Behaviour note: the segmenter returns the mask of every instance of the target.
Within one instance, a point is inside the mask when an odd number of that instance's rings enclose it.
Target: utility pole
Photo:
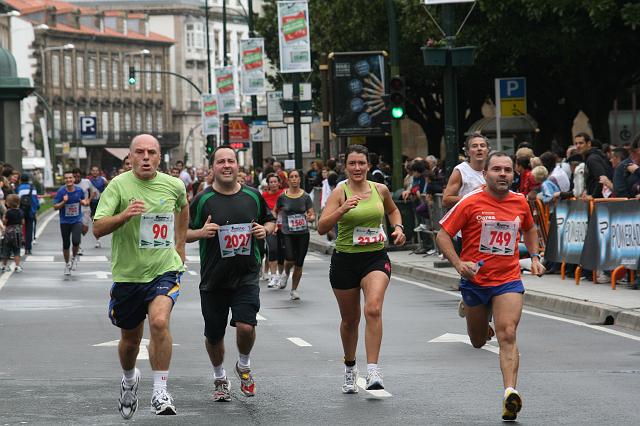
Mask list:
[[[210,47],[209,24],[209,0],[205,0],[205,25],[206,39],[207,61],[207,71],[208,91],[209,95],[213,93],[212,80],[211,55]],[[214,142],[214,135],[206,135],[207,142],[207,146],[212,146]]]
[[[263,149],[262,142],[252,142],[252,147],[253,159],[254,171],[258,168],[262,167]],[[249,37],[251,38],[255,37],[253,17],[253,0],[248,0],[248,17]],[[251,123],[255,122],[257,115],[257,96],[252,94],[251,99]]]
[[[399,189],[403,187],[402,141],[402,136],[400,120],[392,119],[391,122],[392,144],[392,165],[393,163],[392,185],[394,190]],[[396,14],[395,5],[393,0],[386,0],[387,13],[389,25],[390,66],[391,76],[398,76],[400,73],[399,63],[398,36]]]
[[[293,73],[293,96],[294,140],[294,156],[296,169],[301,170],[302,168],[302,146],[301,119],[300,96],[300,73]]]
[[[223,65],[226,66],[228,65],[227,37],[227,17],[226,0],[223,0],[222,7],[223,31]],[[223,130],[223,143],[228,145],[229,141],[229,115],[224,113],[222,122]]]
[[[321,76],[321,87],[322,109],[323,144],[323,162],[326,164],[330,156],[330,132],[329,109],[329,100],[328,77],[329,70],[327,53],[323,53],[321,56],[320,68]]]
[[[451,53],[444,68],[443,79],[444,119],[444,134],[446,150],[446,168],[447,174],[449,176],[458,162],[458,142],[457,137],[458,133],[457,100],[457,83],[455,70],[451,60]],[[454,17],[454,10],[453,5],[445,4],[442,8],[443,29],[446,35],[446,46],[449,51],[453,47],[455,39]]]

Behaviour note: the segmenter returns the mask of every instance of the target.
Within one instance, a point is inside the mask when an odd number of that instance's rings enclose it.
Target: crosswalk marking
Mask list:
[[[81,263],[82,262],[107,262],[109,261],[107,257],[105,256],[94,256],[84,255],[79,258]]]
[[[191,262],[200,262],[200,257],[198,256],[191,256],[187,255],[186,257],[186,261]]]
[[[287,338],[287,339],[296,345],[302,347],[311,347],[312,345],[304,340],[300,338],[296,337],[291,337]]]
[[[32,262],[53,262],[54,260],[54,256],[41,256],[30,255],[26,256],[25,261]]]

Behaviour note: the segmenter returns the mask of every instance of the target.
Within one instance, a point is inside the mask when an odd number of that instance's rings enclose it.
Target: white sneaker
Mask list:
[[[95,248],[101,248],[101,243],[98,239],[95,244]]]
[[[596,279],[596,283],[601,284],[605,284],[610,282],[611,280],[612,279],[603,272],[599,272],[597,275]]]
[[[279,283],[279,279],[278,276],[275,275],[271,276],[271,277],[267,286],[269,288],[274,288],[278,287]]]
[[[367,375],[366,382],[366,390],[380,390],[384,388],[382,377],[382,373],[377,369],[372,369],[374,370],[369,371]]]
[[[165,389],[161,390],[153,393],[151,401],[151,411],[157,415],[176,415],[176,409],[171,394]]]
[[[120,397],[118,401],[118,409],[121,415],[125,419],[130,419],[137,410],[138,404],[137,392],[140,379],[140,372],[136,367],[135,372],[135,383],[131,386],[127,386],[123,377],[121,385]]]
[[[70,262],[65,265],[64,275],[66,276],[70,276],[71,275],[72,267],[71,262]]]
[[[11,268],[7,266],[3,266],[1,267],[0,268],[0,273],[8,272],[10,269]]]
[[[344,380],[344,384],[342,386],[342,392],[346,394],[353,394],[358,393],[357,378],[358,380],[358,370],[355,368],[349,370],[345,370]]]
[[[290,300],[299,300],[300,298],[297,290],[291,290],[290,293]]]
[[[74,272],[77,268],[77,266],[78,260],[79,260],[77,256],[73,256],[71,260],[71,268]]]
[[[21,266],[16,266],[14,270],[16,273],[20,273],[23,272],[23,267]]]
[[[268,281],[269,279],[269,277],[265,274],[263,270],[261,270],[259,280],[262,281]]]
[[[285,273],[283,271],[283,273],[279,278],[279,288],[281,289],[285,289],[287,286],[287,284],[289,276]]]

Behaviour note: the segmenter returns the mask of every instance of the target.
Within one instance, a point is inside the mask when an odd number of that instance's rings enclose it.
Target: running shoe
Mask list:
[[[77,268],[78,258],[77,256],[73,256],[71,262],[71,268],[74,272]]]
[[[10,271],[10,268],[7,266],[3,266],[1,267],[0,268],[0,272],[6,272]]]
[[[374,369],[369,371],[367,375],[366,382],[366,390],[379,390],[384,389],[382,373],[378,369]]]
[[[23,267],[21,266],[16,266],[14,270],[16,273],[20,273],[23,272]]]
[[[95,244],[95,248],[101,248],[101,243],[98,239]]]
[[[285,273],[283,272],[279,279],[279,288],[281,289],[285,289],[287,286],[289,276]]]
[[[272,275],[267,286],[269,288],[274,288],[278,287],[279,283],[279,279],[278,277],[274,275],[273,277]]]
[[[140,372],[136,367],[135,372],[135,383],[131,386],[127,386],[123,377],[121,384],[120,397],[118,401],[118,409],[121,415],[125,419],[130,419],[136,411],[138,407],[138,401],[137,394],[140,377]]]
[[[515,421],[517,417],[517,413],[521,410],[522,406],[522,399],[518,391],[512,388],[506,388],[503,400],[503,412],[502,417],[503,421]]]
[[[83,252],[81,248],[79,248],[78,253],[77,255],[80,256],[84,255],[83,254]]]
[[[240,390],[246,397],[250,397],[255,396],[255,383],[253,378],[251,372],[250,368],[246,368],[240,369],[237,362],[234,369],[236,374],[240,380]]]
[[[219,402],[226,402],[231,401],[230,386],[229,380],[225,377],[219,379],[215,379],[214,383],[215,389],[212,397],[214,401]]]
[[[344,383],[342,386],[342,392],[345,394],[353,394],[358,393],[357,378],[358,380],[358,370],[355,368],[351,369],[345,369]]]
[[[71,276],[72,266],[71,262],[70,262],[65,265],[64,275],[67,276]]]
[[[166,389],[163,389],[159,391],[154,391],[151,401],[151,411],[158,415],[175,415],[176,411],[172,396]]]
[[[290,300],[299,300],[300,298],[297,290],[291,290],[290,293]]]
[[[458,313],[459,317],[464,318],[466,314],[465,311],[465,306],[463,300],[460,300],[459,304],[458,305]]]

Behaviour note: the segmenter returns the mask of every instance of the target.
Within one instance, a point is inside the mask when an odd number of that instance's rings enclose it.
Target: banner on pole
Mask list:
[[[217,99],[216,95],[212,94],[201,94],[202,110],[202,127],[204,136],[211,135],[216,135],[218,131],[219,125],[219,120]]]
[[[45,117],[40,117],[39,121],[42,132],[43,144],[43,148],[45,160],[44,177],[44,185],[46,188],[50,188],[54,186],[53,171],[52,163],[50,153],[48,136],[47,131],[47,123]]]
[[[589,220],[589,202],[578,200],[562,200],[557,203],[555,210],[550,217],[550,223],[549,236],[545,252],[545,259],[550,261],[559,263],[563,261],[569,264],[579,264],[587,232]]]
[[[633,270],[638,269],[638,262],[640,255],[640,224],[637,219],[640,212],[640,203],[636,200],[608,202],[596,203],[592,213],[584,246],[580,260],[580,264],[587,270],[601,270],[610,271],[621,265]]]
[[[260,38],[248,38],[240,41],[241,55],[241,89],[243,95],[261,95],[265,93],[264,50],[264,39]]]
[[[311,72],[310,41],[308,4],[306,0],[299,0],[295,1],[278,1],[278,31],[279,37],[280,71],[282,73]]]
[[[238,106],[236,100],[236,89],[234,76],[235,74],[233,66],[229,66],[215,69],[216,84],[217,92],[217,98],[218,114],[223,114],[234,113],[238,111]]]

